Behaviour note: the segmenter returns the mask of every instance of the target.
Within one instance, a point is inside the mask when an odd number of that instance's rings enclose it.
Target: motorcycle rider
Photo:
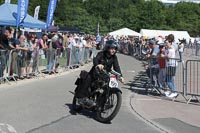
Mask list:
[[[78,99],[79,104],[84,104],[90,106],[95,106],[95,103],[87,97],[89,96],[90,90],[89,91],[90,86],[93,81],[97,80],[98,76],[97,71],[96,67],[97,68],[100,70],[105,70],[108,72],[110,72],[112,68],[117,72],[121,74],[121,78],[119,79],[121,83],[124,83],[124,79],[122,76],[121,71],[116,54],[118,48],[117,43],[113,40],[108,40],[106,43],[104,50],[98,53],[96,57],[93,60],[93,66],[89,73],[88,72],[87,77],[85,80],[80,86],[81,86],[77,93],[76,94],[76,95]]]

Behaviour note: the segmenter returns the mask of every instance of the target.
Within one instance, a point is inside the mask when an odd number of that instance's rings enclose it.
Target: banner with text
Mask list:
[[[49,3],[48,12],[47,17],[46,28],[48,29],[50,25],[52,25],[53,18],[54,12],[56,8],[57,0],[50,0]]]
[[[29,0],[18,0],[17,16],[17,18],[16,25],[19,26],[22,22],[23,24],[23,21],[26,17],[28,8]]]

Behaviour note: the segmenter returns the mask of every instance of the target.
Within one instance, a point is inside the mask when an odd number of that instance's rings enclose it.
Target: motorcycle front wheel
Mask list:
[[[110,93],[109,97],[106,100],[105,104],[97,110],[97,120],[100,122],[105,123],[109,122],[116,116],[119,111],[120,107],[121,107],[122,97],[120,92],[117,91],[115,92]]]

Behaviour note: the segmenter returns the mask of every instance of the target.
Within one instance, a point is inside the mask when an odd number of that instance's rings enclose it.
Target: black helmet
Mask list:
[[[104,50],[107,51],[111,48],[115,48],[117,51],[118,47],[117,42],[113,40],[109,40],[105,42],[107,43],[106,44]]]

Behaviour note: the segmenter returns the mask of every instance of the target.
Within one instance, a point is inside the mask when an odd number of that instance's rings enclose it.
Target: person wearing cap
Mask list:
[[[150,40],[148,44],[149,44],[149,49],[150,47],[151,51],[148,55],[147,53],[147,57],[151,58],[152,56],[153,64],[153,65],[157,65],[157,60],[154,58],[153,57],[157,56],[160,50],[159,49],[159,45],[155,42],[157,41],[151,40]]]
[[[148,76],[151,80],[153,82],[154,82],[153,77],[152,73],[153,74],[157,74],[155,75],[157,76],[159,68],[158,70],[158,63],[157,58],[154,58],[158,55],[159,51],[159,47],[156,43],[156,41],[152,40],[151,39],[148,43],[148,45],[151,50],[151,52],[145,56],[148,58],[149,58],[150,64],[152,66],[148,66],[147,70],[146,71],[146,72]]]
[[[159,47],[156,43],[156,41],[152,40],[150,40],[148,44],[149,44],[149,47],[151,50],[150,54],[147,55],[147,57],[156,56],[157,56],[157,55],[159,52]]]
[[[167,65],[166,58],[166,51],[164,42],[160,41],[158,42],[159,46],[158,61],[159,70],[158,79],[159,86],[162,90],[166,85],[165,86],[166,81],[165,83],[166,75],[166,69]]]

